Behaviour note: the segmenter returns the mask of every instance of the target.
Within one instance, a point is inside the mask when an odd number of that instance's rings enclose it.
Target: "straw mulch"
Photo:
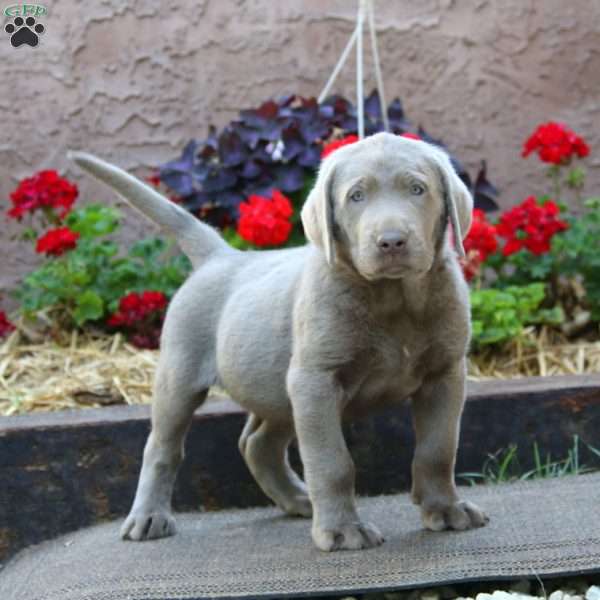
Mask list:
[[[148,403],[151,398],[151,386],[157,358],[157,352],[135,348],[126,342],[120,334],[112,336],[95,336],[72,333],[68,345],[60,345],[54,341],[28,343],[17,329],[8,337],[0,348],[0,415],[9,415],[35,411],[56,410],[87,407],[96,407],[125,403],[129,404]]]
[[[511,378],[534,376],[578,375],[600,372],[600,341],[597,335],[590,339],[571,340],[556,330],[544,327],[540,331],[530,326],[521,337],[501,347],[486,348],[476,353],[472,353],[469,358],[469,379],[482,380],[498,378],[506,379]]]
[[[138,349],[127,343],[121,335],[109,336],[72,333],[70,339],[60,344],[54,341],[31,342],[18,329],[5,339],[0,349],[0,415],[12,415],[30,412],[104,406],[116,404],[136,404],[150,402],[151,388],[158,352]],[[600,372],[600,341],[586,341],[570,342],[545,329],[538,333],[530,329],[521,339],[500,349],[487,350],[470,357],[469,374],[471,379],[507,378],[538,375],[556,375]]]

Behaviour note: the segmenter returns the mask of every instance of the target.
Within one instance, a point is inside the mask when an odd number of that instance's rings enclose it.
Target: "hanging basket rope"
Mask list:
[[[378,93],[383,123],[385,131],[389,131],[389,121],[387,113],[383,80],[380,63],[375,25],[374,10],[374,0],[359,0],[356,26],[329,78],[318,98],[319,103],[323,102],[328,95],[340,72],[347,61],[352,49],[356,44],[356,84],[357,106],[358,138],[364,139],[364,66],[363,41],[365,17],[368,25]]]

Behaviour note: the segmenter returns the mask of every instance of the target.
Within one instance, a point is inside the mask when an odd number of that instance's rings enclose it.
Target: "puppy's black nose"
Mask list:
[[[382,253],[389,254],[397,253],[403,250],[406,244],[406,235],[399,232],[384,232],[378,236],[376,242],[379,249]]]

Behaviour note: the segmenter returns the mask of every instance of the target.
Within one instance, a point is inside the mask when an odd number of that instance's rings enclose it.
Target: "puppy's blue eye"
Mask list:
[[[352,192],[350,196],[350,200],[354,202],[360,202],[364,200],[365,199],[365,195],[363,191],[361,190],[356,190]]]
[[[410,190],[412,195],[421,195],[426,192],[425,191],[425,187],[423,185],[419,184],[412,184]]]

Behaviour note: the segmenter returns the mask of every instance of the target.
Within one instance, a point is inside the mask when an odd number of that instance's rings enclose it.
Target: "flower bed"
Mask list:
[[[585,173],[579,162],[591,153],[584,139],[560,123],[547,123],[537,128],[523,146],[523,157],[535,154],[548,166],[551,194],[535,194],[494,217],[496,191],[486,178],[485,165],[473,179],[454,157],[452,163],[475,196],[474,223],[464,243],[467,256],[462,263],[465,278],[470,282],[473,332],[470,375],[478,378],[589,372],[598,369],[600,306],[600,198],[582,199]],[[78,203],[78,187],[50,169],[22,181],[12,194],[8,216],[23,223],[22,237],[31,241],[45,262],[25,277],[15,294],[20,303],[18,321],[20,345],[11,338],[4,347],[1,374],[3,413],[46,405],[47,400],[37,400],[37,382],[23,379],[15,360],[45,374],[42,364],[50,355],[69,364],[68,353],[84,347],[70,343],[60,351],[61,339],[87,339],[92,355],[110,348],[108,360],[123,348],[136,371],[135,352],[129,348],[156,349],[167,303],[190,271],[188,259],[172,253],[169,244],[158,237],[139,241],[128,248],[119,247],[113,238],[121,220],[117,210],[102,205]],[[289,96],[240,113],[240,117],[218,132],[213,128],[206,140],[189,142],[181,157],[160,167],[149,181],[201,218],[221,227],[224,236],[234,247],[259,249],[292,246],[305,243],[298,209],[312,185],[321,157],[356,141],[356,110],[348,100],[336,95],[319,104],[313,99]],[[434,143],[441,143],[407,121],[398,98],[387,109],[395,133]],[[368,135],[383,129],[378,99],[374,93],[365,102]],[[36,347],[41,363],[34,365],[29,342],[39,337],[59,342]],[[0,310],[0,339],[14,332],[14,323]],[[76,394],[58,383],[56,397],[77,406]],[[100,385],[126,401],[130,394],[104,382]],[[138,399],[148,399],[147,381],[138,390]],[[129,379],[121,365],[118,376]]]

